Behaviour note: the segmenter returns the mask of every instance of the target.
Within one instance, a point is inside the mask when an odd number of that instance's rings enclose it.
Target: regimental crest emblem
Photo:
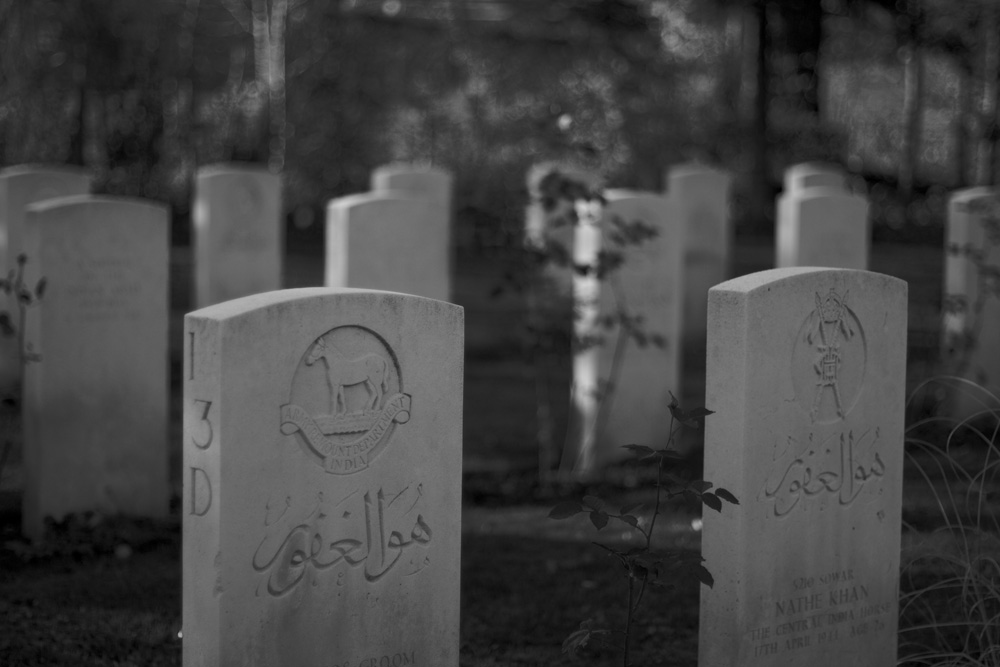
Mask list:
[[[295,436],[304,452],[330,474],[351,474],[366,469],[387,445],[397,424],[407,423],[410,415],[411,397],[402,391],[402,381],[398,361],[386,342],[372,330],[358,326],[344,326],[330,330],[311,343],[302,356],[293,379],[289,402],[281,407],[280,428],[282,433]]]
[[[857,400],[863,383],[866,364],[866,344],[863,330],[857,316],[848,305],[849,291],[840,294],[833,287],[824,295],[815,293],[815,309],[807,316],[796,338],[792,364],[793,379],[798,402],[808,413],[812,423],[829,423],[844,419]]]

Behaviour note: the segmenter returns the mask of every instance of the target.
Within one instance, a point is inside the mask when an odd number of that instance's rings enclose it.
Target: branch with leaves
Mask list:
[[[664,502],[680,495],[721,513],[724,502],[739,505],[738,499],[729,491],[704,480],[687,481],[668,470],[682,459],[672,447],[677,432],[684,427],[699,427],[712,411],[700,406],[686,412],[671,394],[669,436],[665,446],[657,449],[637,443],[623,446],[635,455],[638,463],[653,463],[656,469],[655,498],[653,504],[639,503],[622,506],[616,511],[597,496],[586,496],[580,501],[568,501],[557,504],[549,513],[551,519],[566,519],[586,512],[592,524],[600,531],[613,521],[621,522],[641,537],[640,544],[628,548],[596,542],[592,543],[609,553],[623,568],[627,585],[626,618],[624,630],[618,631],[597,627],[592,619],[587,620],[563,642],[563,651],[574,656],[593,639],[621,648],[624,667],[629,667],[631,632],[648,586],[670,588],[683,577],[694,576],[702,583],[711,587],[714,581],[701,556],[693,552],[655,549],[653,543],[654,530]],[[618,647],[604,638],[619,635],[622,643]]]

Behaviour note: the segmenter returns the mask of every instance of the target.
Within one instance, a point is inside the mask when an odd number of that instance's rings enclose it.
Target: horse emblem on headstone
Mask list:
[[[281,408],[281,431],[287,435],[297,433],[311,455],[319,457],[326,473],[347,474],[367,468],[373,458],[385,447],[394,424],[409,421],[410,396],[400,391],[399,369],[391,352],[383,340],[372,331],[356,326],[334,328],[311,343],[303,357],[294,379],[291,400]]]
[[[331,415],[338,416],[346,415],[348,411],[344,390],[345,386],[363,385],[369,395],[369,399],[362,412],[372,411],[380,407],[384,393],[388,388],[388,381],[390,370],[389,363],[382,356],[372,353],[365,354],[356,358],[349,358],[333,345],[320,338],[315,343],[305,361],[306,365],[312,365],[320,360],[326,365],[327,381],[331,396]]]

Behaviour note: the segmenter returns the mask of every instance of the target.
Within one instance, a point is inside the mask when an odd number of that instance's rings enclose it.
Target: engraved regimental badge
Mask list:
[[[309,345],[300,361],[293,379],[289,403],[281,407],[280,428],[285,435],[295,434],[304,452],[330,474],[350,474],[366,469],[388,444],[396,425],[407,423],[410,411],[410,396],[402,392],[402,383],[398,361],[386,342],[372,330],[358,326],[342,326],[328,331]]]
[[[808,413],[812,423],[830,423],[844,419],[856,403],[863,385],[866,365],[866,345],[864,331],[856,315],[848,304],[849,292],[841,294],[831,287],[825,295],[815,293],[815,308],[806,318],[796,338],[793,354],[792,372],[798,402]]]

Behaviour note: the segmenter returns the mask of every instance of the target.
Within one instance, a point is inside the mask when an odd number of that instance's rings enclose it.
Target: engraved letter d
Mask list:
[[[191,467],[190,487],[191,501],[191,509],[190,514],[196,516],[204,516],[208,511],[212,504],[212,488],[211,481],[205,470],[200,468]]]

